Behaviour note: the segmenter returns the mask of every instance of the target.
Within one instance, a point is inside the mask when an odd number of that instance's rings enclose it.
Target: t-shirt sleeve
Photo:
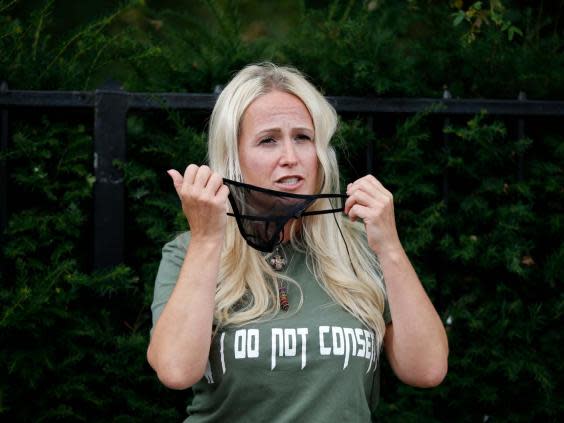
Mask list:
[[[392,323],[391,311],[390,310],[387,294],[387,292],[385,292],[385,301],[383,315],[384,321],[386,325]],[[382,279],[384,290],[387,291],[386,286],[387,286],[385,282],[379,259],[377,257],[377,264],[378,268],[377,271],[380,276]]]
[[[181,267],[183,263],[190,237],[190,232],[184,232],[171,241],[165,244],[162,250],[162,256],[156,278],[155,282],[153,300],[151,307],[152,315],[152,323],[151,334],[165,306],[169,299],[176,284]]]

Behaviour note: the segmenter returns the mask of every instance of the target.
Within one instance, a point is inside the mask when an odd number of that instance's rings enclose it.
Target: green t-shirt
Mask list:
[[[285,247],[288,263],[286,271],[303,289],[303,304],[298,311],[299,291],[292,283],[288,284],[289,310],[270,320],[250,323],[242,326],[222,328],[213,339],[206,373],[202,379],[192,387],[194,395],[193,402],[187,407],[189,423],[208,422],[342,422],[370,422],[379,398],[379,367],[373,332],[332,300],[320,286],[306,265],[306,254]],[[189,240],[189,233],[184,233],[165,245],[156,281],[152,310],[154,327],[176,283]],[[392,320],[387,306],[383,317],[387,324]]]

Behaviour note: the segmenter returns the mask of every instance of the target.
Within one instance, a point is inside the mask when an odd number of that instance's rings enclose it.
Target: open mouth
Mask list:
[[[301,181],[303,178],[296,176],[291,176],[289,177],[283,177],[276,181],[276,183],[284,185],[294,185]]]

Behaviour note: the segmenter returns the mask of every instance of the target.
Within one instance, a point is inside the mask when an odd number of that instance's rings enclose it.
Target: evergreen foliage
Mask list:
[[[500,422],[560,421],[564,415],[561,397],[564,371],[561,359],[563,300],[561,281],[564,268],[564,170],[563,129],[552,119],[526,119],[526,138],[518,137],[515,120],[501,120],[484,113],[464,118],[438,118],[429,111],[412,116],[375,117],[375,133],[358,116],[344,116],[335,141],[346,182],[364,174],[365,146],[374,144],[376,177],[393,193],[401,240],[447,327],[451,352],[447,380],[434,390],[419,390],[400,384],[384,362],[381,403],[377,412],[382,421],[401,422],[487,421]],[[191,391],[176,392],[163,388],[144,359],[151,325],[150,302],[162,245],[187,226],[166,170],[206,161],[206,114],[166,111],[128,115],[128,162],[118,164],[125,173],[127,254],[123,265],[103,272],[92,272],[92,151],[91,116],[11,111],[11,145],[0,157],[8,165],[10,218],[1,250],[0,291],[0,416],[4,421],[181,421]],[[436,2],[428,0],[341,2],[315,8],[301,3],[284,38],[269,35],[259,15],[256,20],[261,31],[253,32],[233,2],[208,0],[199,4],[197,12],[154,10],[141,1],[127,3],[112,14],[60,35],[52,32],[52,0],[24,18],[11,14],[17,2],[0,0],[0,76],[13,89],[92,90],[111,77],[131,91],[211,92],[247,63],[268,60],[296,65],[329,95],[440,96],[445,83],[455,97],[515,98],[521,89],[531,98],[562,99],[564,92],[564,54],[557,8],[536,9],[525,2]]]

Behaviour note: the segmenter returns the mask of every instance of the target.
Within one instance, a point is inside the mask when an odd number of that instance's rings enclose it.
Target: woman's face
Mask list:
[[[265,188],[301,194],[314,194],[316,190],[318,167],[313,121],[304,103],[297,97],[291,94],[279,91],[272,91],[254,100],[249,106],[242,117],[238,142],[240,166],[246,183]]]

